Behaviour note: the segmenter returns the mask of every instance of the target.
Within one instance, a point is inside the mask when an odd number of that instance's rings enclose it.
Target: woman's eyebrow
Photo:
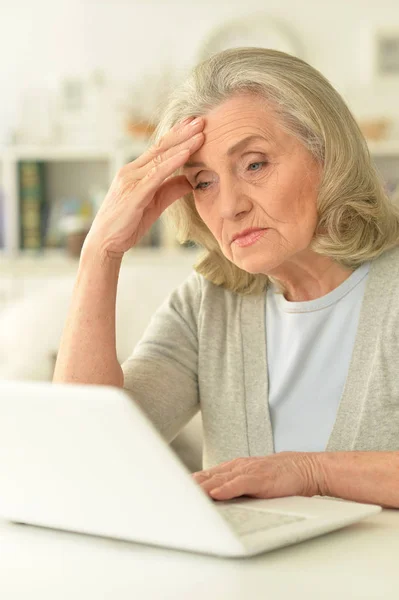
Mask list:
[[[256,134],[248,136],[247,137],[241,140],[228,149],[227,154],[229,156],[230,156],[245,148],[249,143],[256,141],[260,141],[267,142],[268,140],[263,136]]]
[[[248,144],[254,141],[261,141],[265,142],[269,141],[264,137],[259,135],[251,135],[244,138],[232,146],[227,150],[227,156],[230,156],[245,148]],[[187,161],[183,166],[184,169],[196,168],[200,167],[202,168],[206,167],[206,163],[195,161]]]

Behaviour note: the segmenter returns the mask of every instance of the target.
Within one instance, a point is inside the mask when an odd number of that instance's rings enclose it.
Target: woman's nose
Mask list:
[[[233,220],[243,213],[251,211],[252,204],[250,200],[243,192],[243,191],[239,185],[235,183],[225,184],[220,185],[220,190],[218,202],[218,207],[219,215],[222,219]]]

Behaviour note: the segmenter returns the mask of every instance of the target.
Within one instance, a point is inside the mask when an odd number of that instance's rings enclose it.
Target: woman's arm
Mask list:
[[[117,286],[122,259],[109,258],[92,249],[84,249],[80,261],[77,278],[67,319],[62,336],[52,382],[95,384],[109,385],[123,388],[124,379],[121,367],[117,359],[116,346],[115,317]]]
[[[126,252],[136,245],[168,206],[193,189],[185,176],[172,176],[203,143],[205,120],[199,117],[190,125],[192,119],[187,119],[173,127],[157,144],[135,160],[123,166],[116,174],[106,196],[95,217],[84,244],[70,309],[64,330],[53,378],[54,382],[101,384],[123,387],[124,383],[123,371],[117,360],[115,322],[115,314],[117,287],[122,258]]]
[[[319,495],[337,497],[360,502],[377,504],[390,508],[399,508],[399,451],[386,452],[378,451],[348,451],[346,452],[324,452],[315,454],[315,475],[319,486]]]

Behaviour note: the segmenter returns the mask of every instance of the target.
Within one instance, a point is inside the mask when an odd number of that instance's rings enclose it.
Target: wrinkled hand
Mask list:
[[[120,259],[131,247],[136,246],[153,224],[170,205],[194,189],[184,175],[174,175],[184,164],[191,154],[195,153],[203,144],[205,137],[203,131],[206,122],[202,116],[195,119],[189,117],[174,126],[153,146],[136,159],[120,168],[112,182],[110,188],[95,217],[84,244],[82,254],[88,252],[90,247],[108,257]]]
[[[192,474],[193,479],[197,482],[208,495],[217,500],[226,500],[245,495],[257,498],[273,498],[289,496],[309,496],[318,495],[320,487],[319,482],[321,475],[318,459],[318,453],[292,452],[282,452],[270,456],[260,457],[238,458],[218,465],[206,471],[200,471]]]

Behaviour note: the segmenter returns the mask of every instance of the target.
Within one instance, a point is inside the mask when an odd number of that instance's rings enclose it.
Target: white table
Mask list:
[[[399,511],[385,510],[378,515],[339,531],[292,546],[251,558],[243,559],[225,559],[39,528],[0,521],[0,599],[5,600],[126,600],[158,599],[167,600],[254,600],[260,598],[271,600],[289,599],[320,600],[367,600],[372,599],[399,600]]]

